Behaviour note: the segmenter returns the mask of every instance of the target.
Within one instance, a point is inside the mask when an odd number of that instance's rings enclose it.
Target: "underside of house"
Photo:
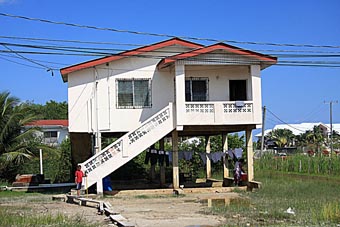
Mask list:
[[[166,41],[68,67],[61,70],[62,79],[69,84],[69,113],[70,137],[72,144],[72,155],[74,164],[80,163],[87,175],[86,188],[96,184],[98,194],[103,191],[102,179],[110,174],[156,143],[160,144],[160,150],[164,150],[164,138],[171,138],[172,148],[172,187],[179,188],[178,143],[180,137],[204,136],[206,141],[206,153],[210,152],[209,136],[216,135],[223,135],[223,152],[228,151],[227,134],[235,132],[245,132],[246,138],[246,154],[248,177],[249,182],[254,179],[253,164],[252,130],[260,126],[262,121],[261,90],[261,81],[260,74],[261,70],[276,63],[276,58],[232,46],[222,43],[206,46],[175,38]],[[117,138],[113,143],[104,148],[101,147],[101,137],[112,137]],[[228,177],[228,170],[225,165],[224,177]],[[164,171],[161,175],[161,181],[165,180]],[[207,159],[207,171],[210,164]]]

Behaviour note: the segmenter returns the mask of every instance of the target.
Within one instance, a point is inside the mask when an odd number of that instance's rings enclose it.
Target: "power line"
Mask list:
[[[28,58],[18,53],[10,48],[3,44],[0,44],[3,46],[11,52],[16,55],[23,59],[32,63],[43,67],[47,69],[47,71],[52,71],[52,75],[53,75],[53,71],[51,70],[54,70],[50,67],[48,67],[31,59]]]
[[[93,53],[102,55],[106,56],[107,55],[116,55],[123,54],[118,52],[119,51],[129,51],[125,49],[92,48],[86,47],[63,46],[53,45],[52,46],[36,45],[21,44],[4,42],[0,42],[1,45],[27,48],[40,49],[44,49],[60,51],[76,52],[85,53]],[[298,60],[300,61],[295,61],[279,60],[278,64],[279,63],[283,64],[287,63],[296,64],[301,64],[322,65],[322,64],[335,65],[340,64],[340,61],[304,61]],[[152,51],[158,53],[163,53],[166,55],[159,55],[156,57],[165,58],[163,57],[168,57],[168,53],[169,54],[179,53],[178,52],[166,51]],[[313,55],[313,57],[314,57],[318,56],[319,58],[324,57],[330,57],[327,55]],[[235,56],[235,54],[225,53],[224,56]],[[210,60],[221,60],[218,58],[214,59],[210,57]],[[340,55],[331,55],[331,57],[336,57],[334,56],[340,57]],[[244,54],[241,55],[247,56],[251,54],[246,53]],[[147,51],[140,50],[139,52],[144,53]],[[115,51],[113,52],[101,52],[103,51]],[[303,54],[298,56],[303,57]],[[309,54],[308,57],[310,57]]]
[[[24,59],[36,64],[34,60],[27,58],[19,54],[35,54],[58,55],[65,55],[88,56],[120,56],[124,55],[124,51],[130,51],[125,49],[101,48],[82,47],[76,46],[44,45],[39,45],[23,44],[4,42],[0,42],[0,44],[10,51],[0,50],[0,53],[14,53]],[[340,61],[315,61],[289,60],[279,60],[276,66],[294,66],[313,67],[317,67],[340,68]],[[223,63],[233,63],[238,62],[244,64],[250,64],[258,62],[250,59],[246,60],[238,59],[232,59],[232,60],[210,57],[214,55],[209,53],[210,58],[204,59],[204,61]],[[161,53],[163,55],[144,55],[142,54],[134,55],[134,57],[140,57],[157,59],[161,59],[167,57],[172,54],[178,54],[178,52],[166,51],[158,51],[156,50],[152,52]],[[28,51],[18,50],[14,51],[7,46],[12,46],[16,47],[32,49],[43,49],[56,51],[57,52]],[[317,57],[321,58],[326,57],[330,57],[329,55],[306,55],[309,57]],[[235,56],[235,54],[229,53],[224,53],[223,56]],[[48,67],[39,63],[39,65],[51,70],[51,67]],[[304,57],[303,53],[295,56]],[[248,53],[244,53],[243,56],[248,56]],[[340,55],[331,55],[331,57],[335,57]],[[188,61],[197,59],[193,58],[191,59],[187,59]],[[146,51],[140,50],[141,53],[145,53]]]
[[[66,66],[71,64],[67,64],[58,62],[45,61],[43,60],[33,59],[31,57],[31,60],[33,60],[37,62],[45,63],[54,64]],[[2,54],[0,54],[0,56],[6,57],[8,58],[10,58],[23,59],[17,56]]]
[[[77,51],[78,53],[53,52],[30,51],[20,51],[16,50],[15,52],[19,54],[23,54],[44,55],[52,55],[75,56],[84,56],[82,57],[91,56],[103,57],[112,56],[120,56],[120,54],[99,53],[97,52],[88,52],[84,53],[84,51]],[[317,63],[305,61],[306,62],[299,63],[297,62],[293,63],[285,62],[287,63],[282,63],[278,62],[273,66],[279,66],[302,67],[314,67],[335,68],[339,68],[340,66],[340,65],[335,65],[335,63],[334,62],[329,64],[328,63],[327,61]],[[233,64],[237,63],[244,64],[253,64],[257,62],[258,61],[254,61],[248,60],[249,61],[241,60],[235,60],[213,59],[205,59],[204,61],[212,63],[229,63]],[[162,59],[168,56],[160,56],[140,55],[134,55],[133,57],[143,58]],[[13,53],[13,51],[0,50],[0,53]],[[197,59],[187,59],[187,61],[194,61]],[[69,52],[72,50],[66,50]],[[46,66],[43,67],[47,68]]]
[[[45,46],[47,45],[40,45],[22,44],[18,43],[0,42],[0,44],[3,44],[9,46],[21,47],[25,48],[44,49],[58,50],[71,51],[84,50],[88,51],[93,54],[94,50],[99,51],[114,51],[114,53],[124,52],[125,51],[129,51],[129,49],[106,48],[81,47],[77,46],[69,46],[51,45]],[[277,57],[284,58],[306,58],[304,57],[313,58],[335,58],[340,57],[340,52],[337,53],[339,54],[318,54],[320,55],[314,54],[274,54],[271,56]],[[178,52],[172,51],[166,50],[168,51],[157,50],[152,51],[156,53],[173,54],[178,54]],[[98,52],[101,54],[112,54],[112,52]],[[236,54],[230,53],[226,53],[223,55],[228,55],[233,56]],[[143,50],[138,50],[138,52],[143,53],[149,51]],[[243,53],[242,55],[246,56],[251,55],[250,53]],[[217,53],[210,53],[210,55],[220,55]]]
[[[281,119],[275,114],[267,108],[268,113],[269,112],[277,119],[281,122],[290,127],[299,131],[304,132],[306,131],[304,131],[299,129],[289,124]]]
[[[62,25],[81,28],[98,30],[122,33],[125,33],[137,35],[154,36],[159,37],[176,38],[180,38],[184,39],[201,41],[220,42],[233,43],[242,44],[259,45],[280,46],[299,47],[322,48],[340,48],[340,46],[330,45],[322,45],[302,44],[275,43],[263,42],[238,41],[232,40],[221,40],[209,38],[203,38],[187,36],[177,36],[166,34],[154,33],[146,32],[142,32],[130,30],[124,30],[112,28],[100,27],[88,25],[84,25],[66,22],[54,21],[46,19],[36,18],[29,17],[4,13],[0,13],[0,16],[15,18],[46,23],[58,25]]]
[[[134,46],[136,47],[141,46],[145,46],[142,44],[135,44],[125,43],[107,42],[98,42],[88,41],[74,40],[56,39],[39,38],[29,37],[25,37],[7,36],[0,36],[0,38],[9,39],[25,40],[34,41],[39,41],[56,42],[75,43],[84,44],[103,45],[108,45],[127,46]]]
[[[146,45],[144,44],[121,43],[113,42],[99,42],[89,41],[75,40],[55,39],[28,37],[6,36],[0,36],[0,38],[5,39],[23,40],[32,41],[40,41],[55,42],[59,42],[85,44],[99,45],[128,46],[141,47]],[[311,50],[284,50],[280,49],[276,50],[270,49],[256,49],[253,51],[264,52],[268,52],[289,53],[309,53],[330,54],[336,54],[334,55],[312,55],[290,54],[276,54],[273,56],[282,57],[300,57],[298,56],[305,57],[339,57],[340,52],[338,51],[323,51],[317,50],[319,51]],[[125,51],[127,50],[123,50],[121,51]]]
[[[24,66],[38,69],[45,69],[45,68],[33,66],[22,63],[20,63],[16,61],[11,60],[4,57],[0,57],[0,59],[2,59],[6,61],[10,62]]]

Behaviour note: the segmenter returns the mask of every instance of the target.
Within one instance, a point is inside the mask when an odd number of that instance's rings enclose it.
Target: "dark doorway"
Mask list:
[[[230,95],[230,101],[246,101],[247,99],[246,84],[246,80],[231,80],[229,81]]]

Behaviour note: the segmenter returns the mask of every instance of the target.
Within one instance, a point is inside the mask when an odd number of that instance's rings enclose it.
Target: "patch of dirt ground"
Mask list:
[[[210,192],[208,193],[189,193],[182,195],[175,196],[171,193],[158,195],[154,195],[119,194],[96,199],[106,202],[109,202],[112,206],[112,210],[120,214],[127,219],[129,223],[133,224],[137,227],[151,227],[155,226],[166,227],[214,227],[226,224],[225,218],[221,216],[207,214],[205,211],[208,207],[207,199],[232,199],[238,197],[238,194],[233,192],[226,192],[218,193]],[[61,201],[52,201],[52,195],[43,195],[39,198],[30,198],[26,201],[19,200],[17,201],[0,201],[0,206],[12,207],[14,208],[21,207],[25,207],[25,210],[29,210],[36,215],[41,214],[62,214],[80,220],[86,220],[86,222],[95,224],[98,226],[114,226],[107,216],[98,214],[96,208],[87,206],[80,206],[76,204],[72,204]],[[17,211],[20,216],[20,209]]]

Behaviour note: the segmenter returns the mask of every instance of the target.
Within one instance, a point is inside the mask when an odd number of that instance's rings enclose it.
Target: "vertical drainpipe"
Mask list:
[[[96,132],[96,143],[95,150],[96,148],[96,153],[99,153],[101,150],[101,137],[99,129],[99,123],[98,116],[99,118],[98,109],[98,73],[96,68],[94,66],[94,80],[95,84],[94,99],[95,103],[94,108],[95,108]],[[96,185],[97,193],[98,195],[102,195],[103,193],[103,182],[101,177],[99,176],[98,175]]]
[[[95,126],[96,124],[95,130],[96,144],[95,148],[96,152],[94,153],[99,153],[101,150],[101,136],[99,130],[99,121],[98,116],[99,118],[98,111],[98,77],[98,73],[96,67],[94,67],[94,86],[95,84],[94,93],[94,98],[95,106],[94,104],[95,112]]]

